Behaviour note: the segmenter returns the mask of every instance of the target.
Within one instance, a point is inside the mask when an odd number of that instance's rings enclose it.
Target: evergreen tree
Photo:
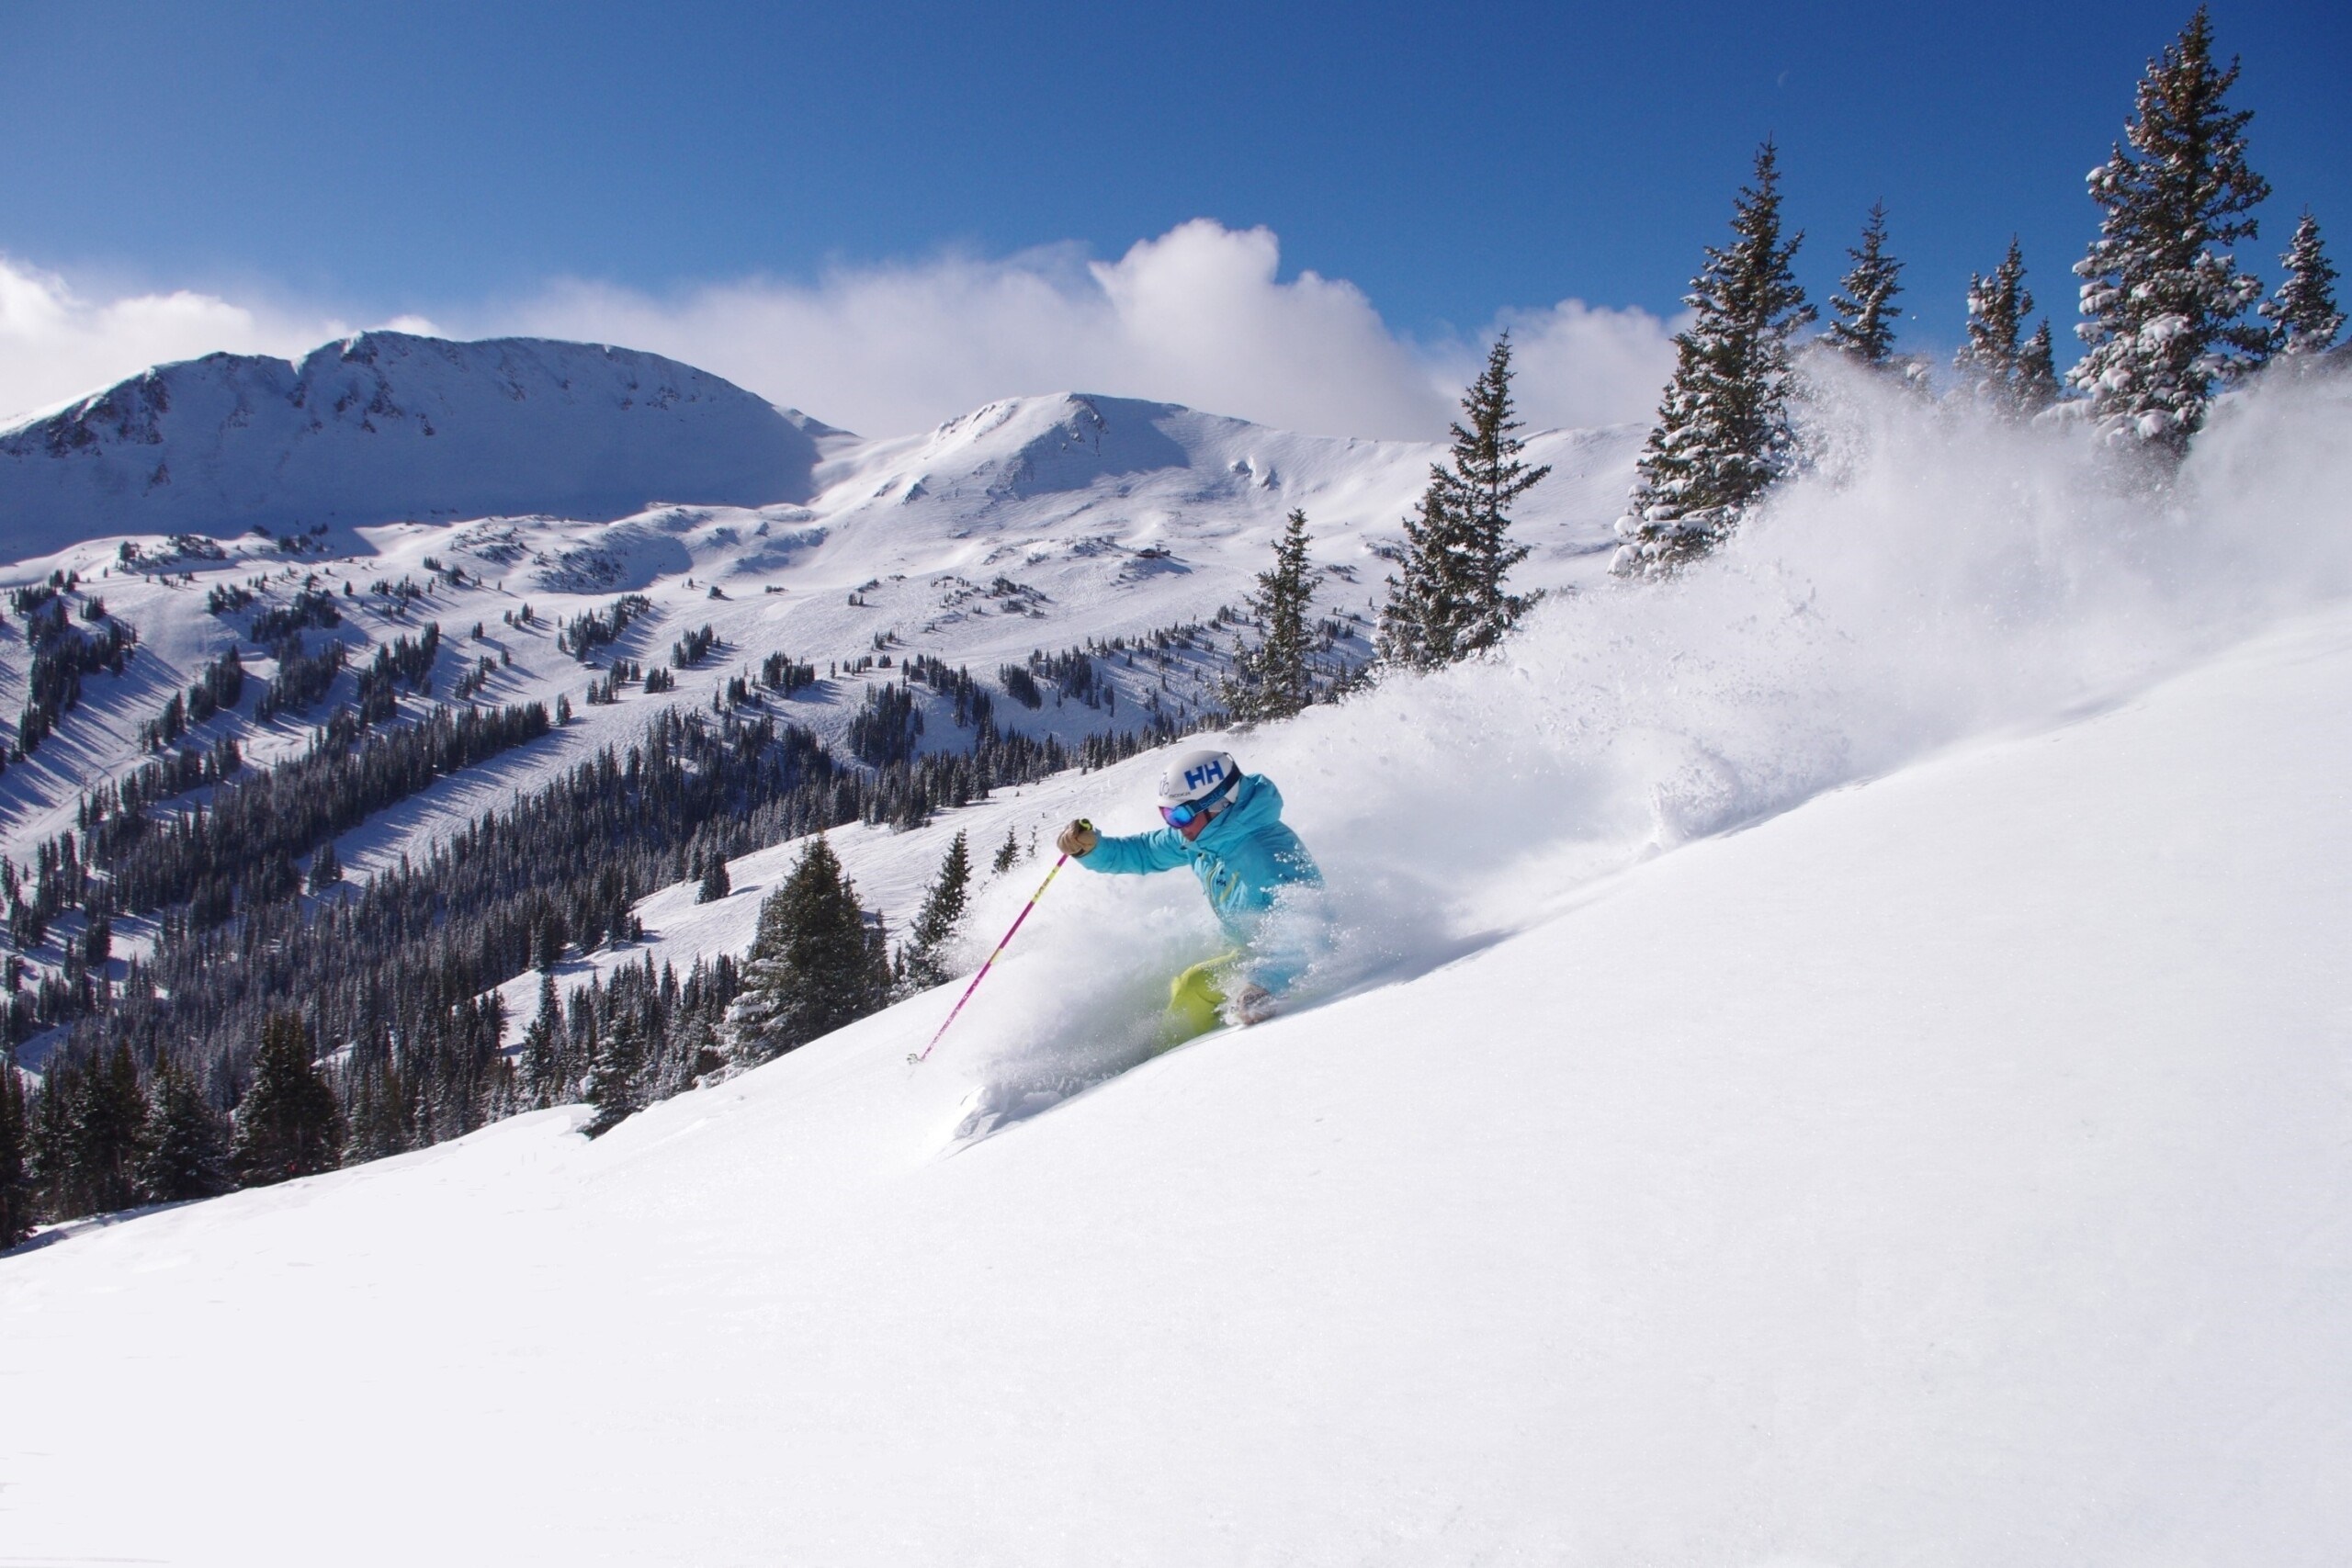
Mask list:
[[[1008,826],[1006,838],[996,852],[991,863],[991,869],[997,875],[1006,873],[1017,864],[1021,855],[1021,851],[1014,828]]]
[[[1273,567],[1257,575],[1257,590],[1248,600],[1252,614],[1266,624],[1259,647],[1237,653],[1234,677],[1226,682],[1224,699],[1232,717],[1242,720],[1275,720],[1295,716],[1314,700],[1309,661],[1312,577],[1307,557],[1308,536],[1305,511],[1294,509],[1275,544]]]
[[[2201,5],[2179,38],[2150,64],[2137,89],[2136,114],[2109,160],[2089,176],[2089,192],[2103,211],[2101,233],[2075,270],[2083,279],[2079,334],[2088,350],[2068,378],[2088,396],[2088,414],[2115,444],[2171,464],[2180,459],[2206,416],[2219,382],[2257,363],[2267,346],[2265,331],[2244,318],[2261,295],[2258,280],[2240,271],[2229,247],[2257,233],[2249,211],[2268,195],[2268,186],[2247,166],[2244,131],[2252,113],[2230,108],[2224,100],[2240,70],[2213,65],[2211,19]]]
[[[642,1031],[634,1014],[625,1010],[617,1012],[604,1034],[590,1073],[586,1097],[595,1112],[582,1131],[591,1139],[601,1135],[643,1107],[645,1102],[640,1079],[645,1064],[645,1043]]]
[[[561,964],[569,941],[569,931],[561,912],[550,907],[545,910],[535,935],[537,956],[536,968],[549,974]]]
[[[524,1034],[520,1055],[521,1091],[526,1103],[533,1108],[544,1108],[560,1103],[567,1095],[559,1063],[563,1021],[553,975],[541,972],[537,1011]]]
[[[144,1150],[142,1135],[147,1125],[147,1098],[128,1043],[119,1041],[113,1052],[91,1064],[83,1077],[76,1120],[76,1164],[89,1210],[101,1213],[130,1207],[140,1201],[138,1173]]]
[[[1405,521],[1406,546],[1401,576],[1388,578],[1389,600],[1381,612],[1377,638],[1377,653],[1383,663],[1420,670],[1438,669],[1454,658],[1450,643],[1442,640],[1447,620],[1439,608],[1446,603],[1453,540],[1461,530],[1445,513],[1438,489],[1433,483],[1418,502],[1416,515]]]
[[[330,840],[322,845],[313,858],[307,880],[307,890],[315,897],[343,882],[345,874],[335,852],[334,842]]]
[[[412,1147],[407,1100],[389,1055],[371,1068],[360,1065],[348,1079],[347,1133],[341,1163],[349,1166],[390,1156]]]
[[[2324,254],[2316,221],[2307,209],[2301,218],[2288,251],[2281,256],[2285,276],[2276,294],[2259,308],[2259,313],[2270,321],[2269,349],[2276,355],[2312,356],[2331,349],[2345,322],[2345,315],[2336,308],[2333,287],[2339,275]]]
[[[2061,396],[2061,385],[2055,369],[2052,329],[2046,319],[2039,323],[2020,352],[2015,386],[2016,407],[2029,417],[2054,405]]]
[[[2029,335],[2022,335],[2025,321],[2035,306],[2032,295],[2024,286],[2025,270],[2020,245],[2014,236],[2003,261],[1990,277],[1972,274],[1967,298],[1968,321],[1965,340],[1954,361],[1963,389],[1991,407],[2011,416],[2029,417],[2050,406],[2059,397],[2051,333],[2046,319]]]
[[[187,1069],[166,1061],[160,1063],[151,1081],[144,1141],[145,1151],[137,1173],[141,1198],[150,1201],[175,1201],[215,1196],[229,1190],[225,1120],[207,1100],[198,1083]]]
[[[730,896],[732,890],[726,855],[715,851],[710,855],[699,886],[697,903],[707,903],[719,901]]]
[[[342,1140],[340,1108],[332,1089],[314,1069],[309,1031],[297,1015],[278,1011],[266,1018],[254,1063],[254,1082],[234,1111],[232,1167],[241,1185],[266,1185],[334,1168]]]
[[[855,899],[854,889],[821,833],[812,840],[781,888],[763,904],[756,938],[744,967],[744,987],[730,1014],[734,1058],[741,1066],[760,1064],[873,1012],[887,1002],[889,985],[887,962]]]
[[[1496,647],[1533,603],[1533,595],[1512,595],[1505,588],[1509,573],[1527,555],[1529,547],[1510,542],[1509,508],[1551,471],[1526,465],[1510,391],[1511,347],[1507,332],[1492,346],[1485,367],[1464,394],[1461,405],[1468,423],[1453,423],[1449,463],[1432,467],[1418,519],[1407,521],[1408,554],[1403,579],[1389,579],[1390,599],[1382,615],[1381,642],[1385,660],[1429,670]],[[1296,520],[1304,550],[1304,515]]]
[[[952,840],[939,872],[910,930],[910,940],[900,954],[900,983],[909,991],[927,989],[944,983],[951,976],[946,965],[946,951],[956,938],[967,905],[971,869],[966,834],[959,830]]]
[[[78,1105],[81,1099],[81,1074],[70,1064],[51,1056],[44,1073],[41,1091],[32,1106],[31,1154],[36,1208],[51,1219],[68,1219],[91,1212],[79,1171]]]
[[[1886,252],[1885,206],[1881,202],[1873,204],[1860,248],[1849,248],[1848,254],[1853,264],[1830,302],[1837,320],[1823,333],[1826,345],[1864,367],[1887,368],[1893,358],[1894,327],[1898,315],[1892,303],[1902,289],[1898,280],[1903,264]]]
[[[1768,141],[1756,154],[1754,186],[1743,187],[1736,202],[1731,245],[1707,249],[1705,265],[1684,300],[1697,315],[1692,326],[1676,336],[1677,366],[1640,460],[1629,513],[1617,523],[1623,544],[1611,569],[1623,575],[1668,573],[1717,547],[1794,460],[1796,446],[1787,410],[1792,378],[1791,340],[1815,316],[1791,270],[1802,233],[1781,239],[1776,149]]]
[[[36,1220],[31,1141],[32,1129],[27,1096],[12,1049],[0,1043],[0,1251],[15,1246],[29,1235]]]

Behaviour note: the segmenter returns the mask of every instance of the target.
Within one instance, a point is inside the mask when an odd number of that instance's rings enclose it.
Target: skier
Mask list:
[[[1139,874],[1191,865],[1234,950],[1185,970],[1170,986],[1170,1044],[1226,1023],[1250,1024],[1268,1018],[1308,959],[1294,925],[1281,930],[1272,919],[1278,890],[1320,888],[1321,873],[1298,836],[1281,820],[1282,796],[1272,781],[1261,774],[1243,775],[1231,753],[1213,749],[1193,749],[1170,761],[1158,784],[1158,804],[1166,827],[1146,834],[1102,838],[1082,818],[1067,825],[1057,837],[1057,848],[1094,872]]]

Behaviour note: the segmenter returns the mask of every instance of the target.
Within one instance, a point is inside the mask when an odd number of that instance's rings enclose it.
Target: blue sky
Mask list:
[[[2186,20],[2185,4],[1425,6],[472,4],[228,4],[15,7],[0,74],[0,117],[19,153],[0,169],[0,254],[69,280],[85,295],[188,288],[366,323],[406,313],[470,327],[525,318],[556,280],[583,280],[657,300],[747,277],[811,286],[830,273],[1061,246],[1057,265],[1112,258],[1195,217],[1279,234],[1283,278],[1308,270],[1355,284],[1401,341],[1424,345],[1474,337],[1505,312],[1571,299],[1669,314],[1761,136],[1779,139],[1807,286],[1825,295],[1871,200],[1883,197],[1912,289],[1916,346],[1946,348],[1957,334],[1967,273],[1990,268],[2015,231],[2045,309],[2069,322],[2068,265],[2093,231],[2081,177],[2119,132],[2140,67]],[[2214,10],[2222,47],[2247,59],[2239,101],[2256,111],[2253,160],[2277,190],[2256,256],[2265,269],[2306,201],[2344,253],[2352,243],[2351,6],[2224,0]]]

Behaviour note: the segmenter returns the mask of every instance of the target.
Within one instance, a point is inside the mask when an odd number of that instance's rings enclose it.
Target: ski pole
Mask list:
[[[1069,857],[1066,852],[1059,857],[998,945],[978,971],[948,1016],[922,1052],[909,1055],[909,1065],[918,1065],[926,1060],[990,969],[996,960],[1009,945],[1050,884]]]

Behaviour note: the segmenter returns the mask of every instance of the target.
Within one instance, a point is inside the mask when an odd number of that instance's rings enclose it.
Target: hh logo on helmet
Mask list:
[[[1224,777],[1224,769],[1220,761],[1212,759],[1198,766],[1188,770],[1183,776],[1188,788],[1199,789]]]

